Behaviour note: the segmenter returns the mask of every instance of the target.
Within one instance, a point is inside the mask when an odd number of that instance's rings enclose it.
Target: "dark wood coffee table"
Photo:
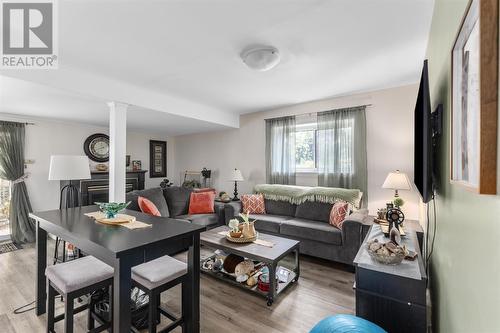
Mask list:
[[[251,287],[231,279],[224,273],[201,269],[201,272],[235,285],[239,286],[244,289],[266,297],[268,306],[271,306],[278,295],[290,285],[298,280],[300,275],[299,252],[299,241],[289,239],[263,233],[259,233],[258,238],[273,243],[273,247],[252,243],[247,243],[241,244],[228,241],[220,232],[230,230],[226,225],[203,232],[200,236],[200,243],[209,247],[222,250],[227,253],[232,253],[247,258],[265,263],[269,269],[269,276],[272,277],[276,276],[276,271],[279,262],[289,254],[294,252],[295,256],[295,266],[289,274],[288,281],[277,283],[276,279],[270,278],[270,287],[268,292],[261,291],[257,286]]]

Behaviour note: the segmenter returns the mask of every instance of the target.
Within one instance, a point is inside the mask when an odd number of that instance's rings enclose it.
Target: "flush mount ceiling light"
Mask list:
[[[254,47],[246,50],[242,52],[241,57],[244,63],[250,68],[254,70],[261,71],[266,71],[271,69],[275,67],[280,61],[280,54],[276,48],[272,47],[264,46],[266,47]]]

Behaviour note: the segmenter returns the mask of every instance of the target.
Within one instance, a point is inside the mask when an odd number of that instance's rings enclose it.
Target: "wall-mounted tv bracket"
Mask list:
[[[431,126],[433,140],[434,138],[438,138],[442,135],[443,123],[443,104],[439,104],[436,108],[434,112],[431,113]]]
[[[442,135],[443,127],[443,104],[438,104],[434,112],[431,113],[431,124],[432,142],[433,158],[432,169],[433,167],[432,174],[432,184],[434,195],[438,189],[438,181],[439,159],[437,158],[438,150],[438,146]]]

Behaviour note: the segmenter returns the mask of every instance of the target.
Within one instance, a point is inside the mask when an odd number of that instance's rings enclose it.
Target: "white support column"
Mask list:
[[[108,105],[110,110],[109,133],[110,144],[109,161],[109,202],[125,202],[126,174],[126,136],[127,110],[128,104],[116,102],[109,102]]]

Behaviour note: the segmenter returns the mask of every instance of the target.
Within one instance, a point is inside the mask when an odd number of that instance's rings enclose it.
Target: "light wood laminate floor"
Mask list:
[[[301,255],[301,279],[278,297],[272,307],[267,307],[265,299],[202,274],[201,283],[201,331],[209,333],[250,332],[281,332],[285,333],[300,332],[309,332],[316,322],[329,315],[354,312],[354,293],[353,289],[354,275],[346,266]],[[35,270],[35,249],[31,246],[14,252],[0,254],[0,331],[7,333],[45,332],[46,315],[38,317],[31,311],[20,315],[13,314],[13,309],[34,300]],[[177,313],[180,311],[180,287],[176,287],[162,295],[162,303]],[[75,316],[75,332],[86,332],[86,311]],[[56,324],[56,332],[62,332],[62,321]],[[209,254],[206,248],[202,248],[202,257]],[[186,254],[180,254],[177,258],[184,260]],[[161,323],[168,324],[167,320],[163,318]],[[57,305],[60,310],[62,305],[58,300]],[[52,248],[54,242],[48,242]],[[173,332],[182,332],[179,328]]]

